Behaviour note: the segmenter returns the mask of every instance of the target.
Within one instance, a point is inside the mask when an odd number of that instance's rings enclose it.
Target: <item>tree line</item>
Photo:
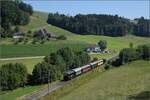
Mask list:
[[[145,19],[142,17],[138,19],[135,20],[139,22],[136,24],[132,23],[130,20],[122,17],[117,16],[119,15],[112,16],[114,15],[110,15],[94,14],[89,14],[85,15],[79,14],[75,16],[67,16],[63,14],[55,13],[49,13],[47,21],[47,23],[57,26],[70,31],[74,33],[85,35],[86,34],[98,35],[115,36],[124,36],[127,34],[132,34],[140,36],[150,36],[150,31],[148,30],[149,26],[149,22],[150,20],[146,19]]]
[[[138,23],[134,25],[134,30],[133,28],[135,35],[139,36],[143,36],[148,37],[146,36],[150,37],[150,20],[146,19],[143,18],[145,17],[142,17],[138,19],[135,19],[139,22]]]
[[[30,15],[34,14],[33,13],[33,9],[31,5],[25,3],[20,0],[10,0],[4,1],[6,0],[2,0],[0,1],[1,5],[0,7],[1,9],[1,15],[0,17],[1,21],[1,25],[0,29],[1,37],[8,37],[12,35],[12,33],[16,30],[12,28],[14,27],[13,26],[21,25],[25,25],[29,23],[30,19]]]
[[[71,49],[67,47],[65,48],[59,49],[57,52],[53,53],[52,53],[44,58],[44,61],[35,65],[33,70],[32,73],[33,74],[28,74],[27,71],[26,66],[22,64],[18,63],[14,64],[11,63],[0,66],[0,84],[1,90],[12,90],[18,87],[23,87],[27,85],[35,85],[42,84],[55,81],[56,80],[61,80],[63,77],[65,71],[70,69],[78,67],[86,64],[90,62],[90,56],[85,52],[76,52]]]

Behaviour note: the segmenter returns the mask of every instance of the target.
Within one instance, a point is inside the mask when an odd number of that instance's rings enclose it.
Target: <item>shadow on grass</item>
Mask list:
[[[127,98],[130,100],[150,100],[150,91],[144,91],[140,93],[135,95],[131,95]]]

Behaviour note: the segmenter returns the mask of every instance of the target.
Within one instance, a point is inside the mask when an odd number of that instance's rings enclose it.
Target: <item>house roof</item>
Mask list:
[[[34,33],[41,36],[47,36],[45,35],[52,37],[56,37],[56,34],[51,32],[48,32],[44,27],[42,30],[41,28],[38,32]]]

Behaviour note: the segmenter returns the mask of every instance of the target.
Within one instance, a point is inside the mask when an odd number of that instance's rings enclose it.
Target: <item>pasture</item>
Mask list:
[[[35,64],[42,62],[43,58],[38,58],[34,59],[23,59],[13,60],[1,61],[0,59],[0,67],[2,64],[11,63],[22,63],[27,67],[28,73],[30,73],[31,74]]]
[[[140,60],[142,61],[136,61],[129,64],[124,65],[120,67],[111,69],[107,71],[103,72],[98,72],[100,71],[87,73],[87,75],[84,75],[74,80],[70,83],[71,84],[60,89],[54,93],[41,98],[43,100],[49,100],[50,96],[53,100],[113,100],[125,100],[138,94],[143,92],[148,91],[150,85],[149,84],[149,78],[150,74],[149,72],[150,68],[149,65],[150,63],[147,61]],[[96,77],[93,77],[95,73]]]
[[[54,33],[58,35],[65,35],[67,38],[67,40],[52,40],[48,41],[44,44],[31,44],[31,41],[30,41],[26,44],[20,44],[14,45],[13,43],[13,39],[7,38],[9,39],[1,39],[0,42],[0,58],[16,57],[31,56],[43,56],[47,55],[52,52],[56,51],[58,49],[66,46],[71,47],[75,49],[82,50],[90,45],[98,44],[96,43],[101,40],[106,40],[108,45],[108,48],[106,49],[114,51],[117,53],[115,55],[123,48],[129,47],[129,43],[133,43],[133,46],[137,46],[137,45],[150,43],[149,38],[144,37],[140,37],[129,35],[122,37],[111,37],[105,36],[87,35],[78,35],[70,32],[61,28],[56,27],[52,25],[46,24],[48,13],[38,12],[37,11],[31,16],[31,20],[29,24],[24,26],[20,26],[20,29],[25,32],[29,31],[30,29],[33,33],[35,30],[39,30],[41,28],[45,28],[49,31]],[[110,57],[115,54],[105,54],[106,57]],[[103,54],[96,56],[102,58],[103,57],[105,56]],[[95,56],[97,55],[93,55]]]
[[[41,28],[46,28],[48,31],[56,33],[58,35],[65,35],[67,38],[67,40],[50,40],[43,44],[31,44],[30,42],[26,44],[22,44],[22,43],[15,45],[13,44],[14,40],[9,38],[0,40],[0,58],[20,57],[31,56],[45,56],[63,47],[69,47],[77,51],[83,50],[90,45],[96,44],[99,40],[106,40],[108,45],[108,50],[116,51],[114,52],[116,53],[106,54],[93,54],[89,55],[93,58],[95,57],[102,58],[109,58],[118,54],[119,51],[123,48],[129,47],[129,44],[132,43],[134,47],[141,44],[145,44],[149,43],[150,44],[149,38],[143,37],[139,37],[130,35],[123,37],[110,37],[106,36],[84,35],[79,35],[75,34],[63,29],[47,24],[46,22],[48,14],[46,13],[38,12],[34,12],[34,13],[31,17],[31,21],[28,25],[22,26],[20,26],[20,29],[26,33],[29,29],[33,32],[40,29]],[[82,76],[73,81],[72,84],[67,87],[58,91],[51,96],[54,97],[58,96],[63,96],[64,97],[59,100],[84,100],[84,99],[88,100],[104,99],[104,100],[112,98],[117,99],[123,99],[130,95],[132,95],[146,90],[147,82],[148,75],[150,75],[148,72],[149,68],[148,65],[149,63],[145,61],[137,61],[128,65],[124,65],[124,67],[121,67],[116,69],[112,69],[104,73],[102,72],[90,72],[85,75]],[[16,89],[17,90],[11,91],[1,92],[0,97],[0,99],[5,100],[13,100],[19,97],[41,89],[43,85],[39,86],[34,86]],[[42,61],[42,57],[38,59],[30,59],[18,60],[0,61],[0,65],[7,63],[13,63],[17,62],[22,63],[26,65],[29,73],[31,73],[33,69],[34,65]],[[49,95],[43,98],[44,100],[48,100]]]
[[[72,43],[67,43],[62,41],[62,42],[53,41],[53,42],[46,44],[39,44],[35,45],[29,44],[25,45],[21,44],[15,45],[0,45],[1,49],[0,56],[1,54],[1,58],[17,57],[33,56],[45,56],[51,53],[56,51],[61,48],[65,47],[69,47],[73,49],[74,50],[78,51],[83,49],[87,47],[88,45],[89,44],[81,43],[76,43],[78,42],[74,43],[76,42]]]

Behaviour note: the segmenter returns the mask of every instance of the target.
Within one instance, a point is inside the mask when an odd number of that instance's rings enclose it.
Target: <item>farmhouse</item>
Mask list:
[[[41,29],[37,32],[35,32],[34,36],[37,37],[42,38],[46,37],[51,38],[57,38],[57,35],[53,34],[55,33],[49,32],[44,28],[42,29]]]
[[[99,46],[97,45],[93,45],[87,48],[86,49],[85,51],[90,53],[91,52],[97,52],[95,53],[101,52],[101,50]]]

